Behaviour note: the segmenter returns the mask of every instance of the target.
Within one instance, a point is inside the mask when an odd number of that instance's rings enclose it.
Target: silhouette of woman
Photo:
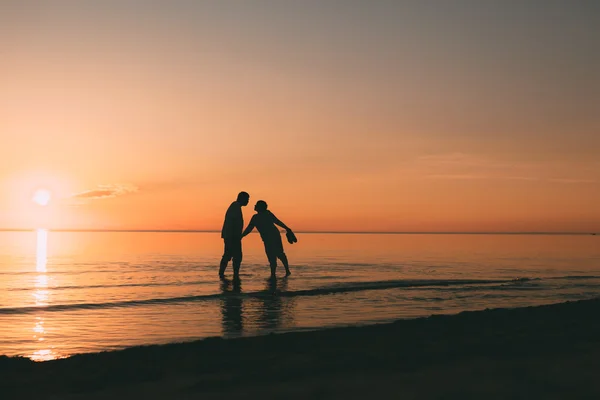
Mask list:
[[[275,226],[277,225],[285,229],[292,236],[293,232],[269,210],[266,202],[262,200],[258,200],[254,208],[257,213],[252,218],[242,235],[243,238],[247,235],[256,227],[264,243],[265,248],[265,252],[269,261],[272,278],[276,277],[277,259],[281,259],[286,271],[286,276],[290,275],[288,260],[284,250],[280,230]]]
[[[279,279],[268,279],[264,292],[258,299],[260,303],[258,309],[260,313],[257,318],[258,326],[263,330],[271,332],[275,331],[283,326],[292,326],[293,322],[293,308],[295,299],[292,297],[281,297],[278,292],[286,292],[288,284],[287,278],[281,278]]]

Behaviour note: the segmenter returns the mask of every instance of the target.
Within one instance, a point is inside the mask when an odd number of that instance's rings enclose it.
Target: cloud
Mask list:
[[[482,174],[432,174],[430,175],[426,175],[426,178],[430,179],[463,180],[476,180],[491,179],[502,180],[525,181],[538,181],[542,179],[536,177],[522,176],[514,176],[494,174],[488,174],[490,175]]]
[[[582,183],[597,183],[598,181],[594,179],[590,179],[570,178],[550,178],[552,179],[548,179],[548,181],[556,183],[575,184]]]
[[[434,154],[419,156],[416,161],[419,165],[433,169],[462,168],[467,169],[478,168],[500,170],[511,169],[516,167],[520,168],[529,166],[531,164],[502,161],[473,154],[459,153],[450,153],[446,154]]]
[[[110,185],[99,185],[94,189],[88,190],[78,193],[72,195],[71,198],[75,199],[84,200],[92,200],[108,198],[112,198],[128,194],[137,192],[138,188],[136,186],[127,184],[112,184]]]
[[[429,174],[431,175],[426,175],[427,178],[432,179],[438,179],[459,180],[467,180],[482,179],[486,179],[487,177],[483,175],[469,174]]]
[[[464,164],[473,165],[488,163],[488,161],[481,157],[463,153],[455,152],[456,153],[433,154],[423,155],[418,157],[418,162],[426,163],[432,165]]]
[[[587,163],[581,163],[576,160],[566,161],[562,160],[552,161],[519,161],[485,157],[462,153],[451,153],[447,154],[427,155],[416,158],[415,165],[424,177],[428,179],[445,180],[483,180],[532,181],[548,182],[559,184],[588,184],[597,183],[600,179],[597,172],[600,168],[594,168]]]
[[[521,163],[514,163],[491,159],[475,155],[460,153],[451,153],[449,154],[428,155],[417,158],[416,164],[426,178],[431,179],[458,180],[476,180],[493,179],[516,180],[536,180],[535,174],[533,174],[529,165]]]

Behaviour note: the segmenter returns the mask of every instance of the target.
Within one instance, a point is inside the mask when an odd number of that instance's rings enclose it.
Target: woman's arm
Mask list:
[[[242,238],[249,234],[254,228],[255,226],[253,221],[252,219],[246,228],[243,232],[242,234]]]
[[[273,222],[277,225],[283,228],[287,231],[288,231],[292,230],[281,221],[273,214],[272,213],[274,221]]]

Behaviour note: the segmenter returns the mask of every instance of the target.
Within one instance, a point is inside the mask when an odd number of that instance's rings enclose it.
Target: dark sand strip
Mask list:
[[[67,359],[35,364],[27,359],[0,357],[0,398],[120,399],[267,398],[303,399],[310,398],[347,398],[458,399],[600,399],[600,299],[544,306],[467,312],[452,316],[438,316],[363,327],[338,328],[312,332],[302,332],[227,340],[212,338],[191,343],[137,347],[121,351],[79,355]]]

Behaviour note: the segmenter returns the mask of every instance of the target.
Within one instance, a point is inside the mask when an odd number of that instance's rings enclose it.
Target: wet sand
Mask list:
[[[227,340],[212,338],[190,343],[137,347],[120,351],[79,355],[66,359],[40,363],[21,358],[0,357],[0,391],[2,399],[22,398],[99,399],[170,399],[277,398],[294,399],[317,398],[365,398],[370,396],[410,399],[529,399],[600,398],[600,298],[546,306],[466,312],[451,316],[438,316],[371,326],[339,328],[310,332],[300,332]]]

